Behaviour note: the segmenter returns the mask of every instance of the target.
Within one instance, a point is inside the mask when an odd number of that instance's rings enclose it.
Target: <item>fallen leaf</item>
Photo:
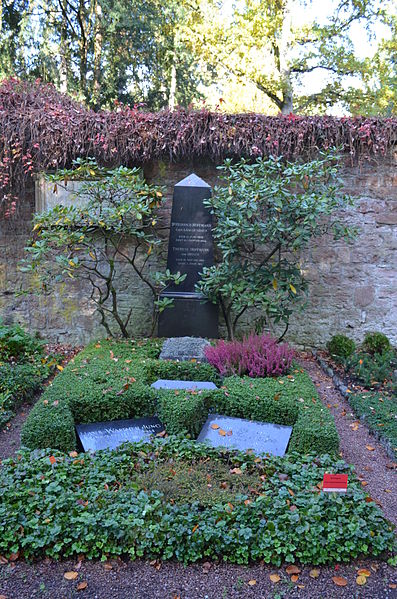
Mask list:
[[[226,436],[226,431],[222,430],[224,429],[219,429],[218,434],[222,436]]]
[[[394,589],[396,589],[397,588],[397,584],[393,583],[389,583],[389,588]]]
[[[368,482],[366,481],[361,481],[361,485],[363,486],[367,486],[368,484]]]
[[[64,369],[62,366],[58,365],[56,366],[58,370],[62,372]]]
[[[104,563],[104,565],[103,566],[106,571],[109,571],[113,569],[113,568],[112,564],[108,563]]]
[[[6,595],[2,595],[4,594],[0,595],[0,599],[7,599]]]
[[[291,577],[291,581],[293,582],[297,582],[297,581],[299,577],[299,575],[292,575]]]
[[[208,573],[211,568],[212,564],[209,562],[204,562],[203,567],[202,565],[202,569],[204,573]]]
[[[305,587],[306,586],[301,584],[296,586],[300,589],[304,589]]]
[[[276,584],[277,583],[280,581],[280,576],[277,574],[270,574],[269,577],[272,583]]]
[[[50,456],[49,459],[49,460],[52,465],[56,463],[56,458],[54,456]]]
[[[295,495],[293,491],[291,490],[293,489],[288,488],[288,491],[291,496],[294,496]]]
[[[0,556],[0,564],[4,565],[8,563],[8,561],[4,556]]]
[[[12,562],[18,560],[20,554],[18,553],[20,552],[14,552],[16,553],[11,553],[8,559]]]
[[[356,579],[356,583],[361,586],[366,584],[367,580],[366,576],[359,575]]]
[[[314,579],[318,578],[320,574],[320,570],[316,569],[311,569],[309,573],[309,576]]]
[[[86,581],[83,581],[79,583],[76,588],[77,588],[78,592],[79,591],[83,590],[87,588],[88,584]]]
[[[236,467],[237,468],[230,469],[230,473],[233,474],[240,475],[242,474],[242,470],[241,469]]]
[[[195,525],[192,530],[192,534],[193,533],[198,529],[198,525]]]
[[[255,586],[257,583],[258,582],[254,579],[252,579],[248,581],[248,585],[253,586]]]
[[[286,569],[286,571],[288,575],[299,574],[301,573],[301,569],[294,565],[289,565]]]
[[[370,445],[367,445],[365,446],[368,451],[374,451],[375,449],[376,448]]]
[[[156,437],[165,437],[166,433],[166,431],[164,430],[156,434]]]
[[[362,568],[363,569],[359,569],[357,573],[358,575],[363,576],[369,577],[371,574],[371,573],[368,569]]]
[[[232,436],[233,432],[232,434],[232,430],[230,430],[226,432],[227,436]]]
[[[71,451],[69,454],[69,456],[74,458],[78,456],[78,453],[75,451]]]
[[[384,492],[389,493],[393,492],[389,489],[384,489]]]
[[[64,574],[64,578],[70,581],[77,579],[78,575],[78,572],[74,571],[69,571],[65,573]]]
[[[347,579],[343,577],[337,576],[333,576],[332,579],[335,585],[340,586],[342,587],[347,586]]]
[[[213,430],[217,430],[221,428],[220,427],[218,424],[215,423],[211,425],[211,427]]]

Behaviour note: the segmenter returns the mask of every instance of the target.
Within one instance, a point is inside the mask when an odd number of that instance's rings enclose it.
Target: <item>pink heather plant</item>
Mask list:
[[[279,344],[276,339],[269,335],[256,335],[252,334],[241,341],[236,341],[226,342],[222,340],[218,342],[216,346],[210,346],[205,349],[205,355],[209,363],[219,370],[222,376],[238,375],[239,376],[247,375],[254,378],[258,377],[277,376],[284,374],[290,368],[292,360],[294,356],[294,350],[289,347],[287,343]]]

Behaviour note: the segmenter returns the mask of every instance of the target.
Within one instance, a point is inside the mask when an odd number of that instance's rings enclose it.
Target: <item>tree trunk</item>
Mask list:
[[[176,66],[177,56],[175,45],[172,55],[171,73],[170,82],[170,86],[168,104],[169,110],[172,111],[175,109],[176,103],[177,73]]]
[[[95,17],[94,34],[94,61],[93,84],[93,91],[92,100],[94,108],[98,108],[101,83],[100,84],[101,72],[101,64],[103,41],[103,37],[101,24],[102,16],[102,9],[98,1],[96,0],[94,10]]]
[[[283,22],[281,30],[281,36],[279,46],[279,63],[280,77],[282,88],[282,105],[281,110],[282,114],[289,114],[293,112],[293,94],[291,80],[291,73],[289,65],[289,56],[292,39],[291,29],[292,25],[292,14],[291,0],[286,0],[283,10]]]
[[[60,90],[63,94],[67,92],[68,76],[68,59],[67,61],[68,49],[67,45],[68,43],[68,37],[67,22],[66,13],[67,7],[66,2],[62,1],[62,18],[61,27],[60,50],[60,71],[59,75],[60,79]]]

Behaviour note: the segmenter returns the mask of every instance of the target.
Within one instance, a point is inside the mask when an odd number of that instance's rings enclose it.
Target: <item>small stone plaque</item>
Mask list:
[[[269,423],[253,421],[221,415],[211,414],[204,425],[197,440],[199,442],[206,442],[215,447],[220,446],[243,451],[250,449],[256,454],[268,453],[277,456],[282,456],[285,454],[292,431],[292,427]]]
[[[151,435],[155,435],[164,430],[164,427],[157,417],[128,420],[121,420],[101,422],[77,425],[76,430],[79,440],[84,451],[95,451],[105,449],[114,449],[125,442],[136,442],[149,440]]]
[[[174,390],[172,389],[179,390],[187,389],[200,390],[204,389],[207,390],[212,390],[217,389],[216,385],[212,382],[194,381],[171,380],[167,380],[159,379],[150,386],[155,389]]]
[[[170,360],[189,361],[193,359],[200,362],[206,362],[207,360],[204,353],[205,348],[210,345],[208,340],[198,337],[184,336],[186,337],[176,337],[165,339],[159,358],[165,360]]]

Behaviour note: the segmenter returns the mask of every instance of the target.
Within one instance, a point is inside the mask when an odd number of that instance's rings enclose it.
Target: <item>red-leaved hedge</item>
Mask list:
[[[397,118],[370,118],[362,117],[348,118],[295,116],[267,116],[260,114],[227,114],[220,112],[211,112],[206,109],[196,110],[179,109],[173,112],[166,110],[156,113],[119,105],[112,111],[93,111],[57,91],[53,85],[9,79],[0,84],[0,204],[11,197],[21,196],[27,176],[45,170],[68,166],[75,157],[94,156],[101,165],[122,164],[129,166],[160,158],[176,161],[201,157],[217,162],[227,157],[249,157],[281,155],[289,159],[313,155],[321,149],[338,146],[354,160],[364,156],[385,155],[397,141]]]

